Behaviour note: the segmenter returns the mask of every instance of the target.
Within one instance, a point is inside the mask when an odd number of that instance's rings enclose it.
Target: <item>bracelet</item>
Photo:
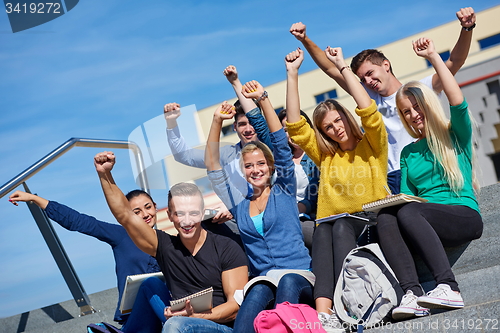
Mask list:
[[[463,30],[467,31],[471,31],[476,27],[476,23],[475,22],[472,26],[468,27],[462,27]]]
[[[350,66],[345,66],[340,69],[340,74],[342,74],[342,72],[346,69],[350,69]]]
[[[256,98],[255,103],[259,103],[262,100],[268,97],[268,95],[267,91],[264,91],[262,95],[257,99]]]

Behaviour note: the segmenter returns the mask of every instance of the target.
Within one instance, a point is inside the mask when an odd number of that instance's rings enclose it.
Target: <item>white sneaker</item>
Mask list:
[[[328,314],[323,312],[318,312],[318,318],[320,321],[324,330],[328,333],[346,333],[345,329],[342,328],[342,324],[339,319],[335,312],[336,311],[331,310],[332,314]]]
[[[445,284],[439,284],[436,288],[429,292],[424,296],[418,297],[417,301],[418,305],[434,309],[438,308],[449,309],[456,309],[464,307],[464,303],[462,298],[460,294],[453,291],[449,285]]]
[[[428,309],[418,305],[417,302],[418,297],[409,289],[406,294],[403,296],[399,306],[393,309],[392,314],[392,318],[397,321],[406,319],[411,318],[416,316],[419,317],[426,316],[430,314]]]

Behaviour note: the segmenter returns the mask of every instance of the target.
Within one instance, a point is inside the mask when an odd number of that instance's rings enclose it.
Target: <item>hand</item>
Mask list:
[[[34,196],[33,194],[28,193],[18,190],[9,196],[9,201],[16,206],[18,206],[18,203],[16,202],[25,202],[32,201],[32,200]]]
[[[456,12],[457,17],[460,22],[461,26],[466,28],[470,27],[476,23],[476,16],[473,8],[471,7],[467,7],[465,8],[461,8],[460,11]]]
[[[169,103],[164,105],[164,116],[167,121],[170,120],[174,120],[178,118],[181,114],[180,109],[180,105],[177,103]]]
[[[95,155],[94,160],[94,164],[98,173],[103,173],[108,172],[112,170],[115,163],[115,156],[113,152],[105,151]]]
[[[213,217],[212,222],[213,223],[221,224],[233,219],[233,215],[227,210],[225,211],[218,211],[218,213]]]
[[[285,63],[287,71],[293,70],[298,71],[304,59],[304,53],[302,49],[298,48],[294,51],[293,51],[286,55],[285,59]]]
[[[306,25],[301,22],[299,22],[292,24],[292,25],[289,31],[290,31],[290,33],[296,37],[296,39],[302,42],[306,37]]]
[[[242,93],[246,98],[251,99],[257,99],[261,97],[264,92],[264,88],[257,81],[253,80],[244,84],[242,88]]]
[[[329,45],[325,50],[325,54],[328,59],[340,70],[342,68],[346,66],[345,60],[343,56],[342,50],[340,47],[332,48]]]
[[[214,118],[219,119],[222,121],[233,118],[236,112],[235,107],[226,101],[224,101],[216,110],[214,113]]]
[[[423,37],[424,38],[420,38],[416,41],[412,41],[414,51],[417,55],[426,59],[429,59],[435,52],[435,51],[434,45],[431,39]]]
[[[238,80],[238,75],[236,67],[232,65],[228,65],[224,70],[223,73],[226,77],[228,81],[232,84],[236,83]]]
[[[171,311],[171,307],[165,307],[164,312],[165,317],[167,320],[175,316],[187,316],[187,317],[191,316],[194,312],[194,311],[190,303],[190,300],[187,300],[186,303],[185,308],[181,310],[177,311]]]

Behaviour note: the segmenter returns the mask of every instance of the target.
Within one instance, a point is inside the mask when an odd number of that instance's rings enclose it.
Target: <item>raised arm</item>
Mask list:
[[[220,154],[219,150],[220,146],[220,135],[224,119],[232,119],[235,113],[235,107],[225,101],[217,108],[214,114],[208,137],[205,152],[205,165],[208,171],[219,170],[222,168],[220,162]]]
[[[237,70],[234,65],[230,65],[224,69],[223,73],[226,77],[228,81],[231,85],[245,113],[255,108],[255,104],[252,100],[245,97],[242,93],[242,85],[239,79]]]
[[[364,109],[370,106],[372,102],[371,99],[365,89],[360,83],[358,79],[351,70],[349,66],[347,65],[343,56],[342,50],[340,47],[334,48],[327,47],[325,51],[325,55],[334,65],[339,71],[344,78],[349,92],[356,102],[359,109]]]
[[[454,75],[458,72],[465,62],[469,52],[472,39],[473,29],[476,23],[476,16],[473,7],[465,7],[467,8],[462,8],[455,14],[461,25],[460,35],[454,47],[450,53],[450,57],[445,63],[452,75]],[[437,92],[443,91],[443,85],[440,79],[439,75],[435,74],[432,79],[433,89]]]
[[[428,38],[421,38],[414,42],[413,43],[413,49],[417,55],[426,59],[432,64],[441,83],[450,105],[458,105],[462,103],[464,99],[462,92],[455,78],[441,58],[438,52],[436,52],[433,41]]]
[[[252,99],[245,97],[242,92],[242,85],[239,79],[236,67],[230,64],[223,72],[223,73],[231,84],[237,96],[241,106],[250,124],[254,129],[257,134],[259,140],[267,145],[272,149],[272,145],[269,134],[269,129],[267,124],[261,113],[260,109],[256,108],[256,105]]]
[[[133,212],[125,196],[116,184],[112,176],[111,171],[115,163],[115,155],[111,152],[106,151],[97,154],[94,158],[94,164],[100,180],[101,186],[110,210],[117,220],[125,229],[138,248],[144,252],[152,256],[156,256],[158,241],[156,235],[156,231],[151,228],[137,215]]]
[[[31,201],[36,204],[36,205],[42,209],[46,208],[49,202],[48,200],[33,194],[24,192],[19,190],[18,190],[9,196],[9,201],[15,205],[16,206],[18,206],[18,202],[26,202]]]
[[[347,92],[349,92],[348,88],[345,82],[343,77],[339,71],[328,59],[322,49],[317,46],[306,34],[306,25],[301,22],[292,24],[290,29],[290,33],[296,37],[304,46],[314,61],[322,71],[336,81],[339,86],[343,88]]]
[[[256,100],[263,112],[267,122],[270,132],[272,133],[282,129],[282,125],[279,120],[275,111],[268,97],[267,93],[259,82],[254,80],[248,82],[243,86],[242,91],[243,95],[248,98],[252,98]]]
[[[181,106],[177,103],[169,103],[164,106],[164,115],[167,126],[167,140],[172,153],[176,161],[183,164],[198,168],[204,168],[204,154],[203,150],[191,148],[189,148],[185,140],[180,133],[180,131],[177,123],[177,119],[181,114]]]
[[[286,101],[286,108],[287,122],[292,123],[298,122],[300,119],[300,101],[298,85],[298,72],[304,58],[304,52],[298,47],[297,50],[293,51],[286,55],[285,62],[287,73]],[[333,64],[327,59],[330,63],[333,67]]]

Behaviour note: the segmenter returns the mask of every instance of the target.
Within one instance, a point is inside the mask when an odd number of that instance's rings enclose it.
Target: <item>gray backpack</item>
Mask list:
[[[353,249],[345,258],[342,271],[336,286],[334,296],[334,307],[339,318],[345,325],[357,327],[359,333],[364,328],[368,328],[380,325],[390,318],[391,310],[398,305],[404,293],[399,284],[392,270],[386,261],[378,244],[374,243]]]

